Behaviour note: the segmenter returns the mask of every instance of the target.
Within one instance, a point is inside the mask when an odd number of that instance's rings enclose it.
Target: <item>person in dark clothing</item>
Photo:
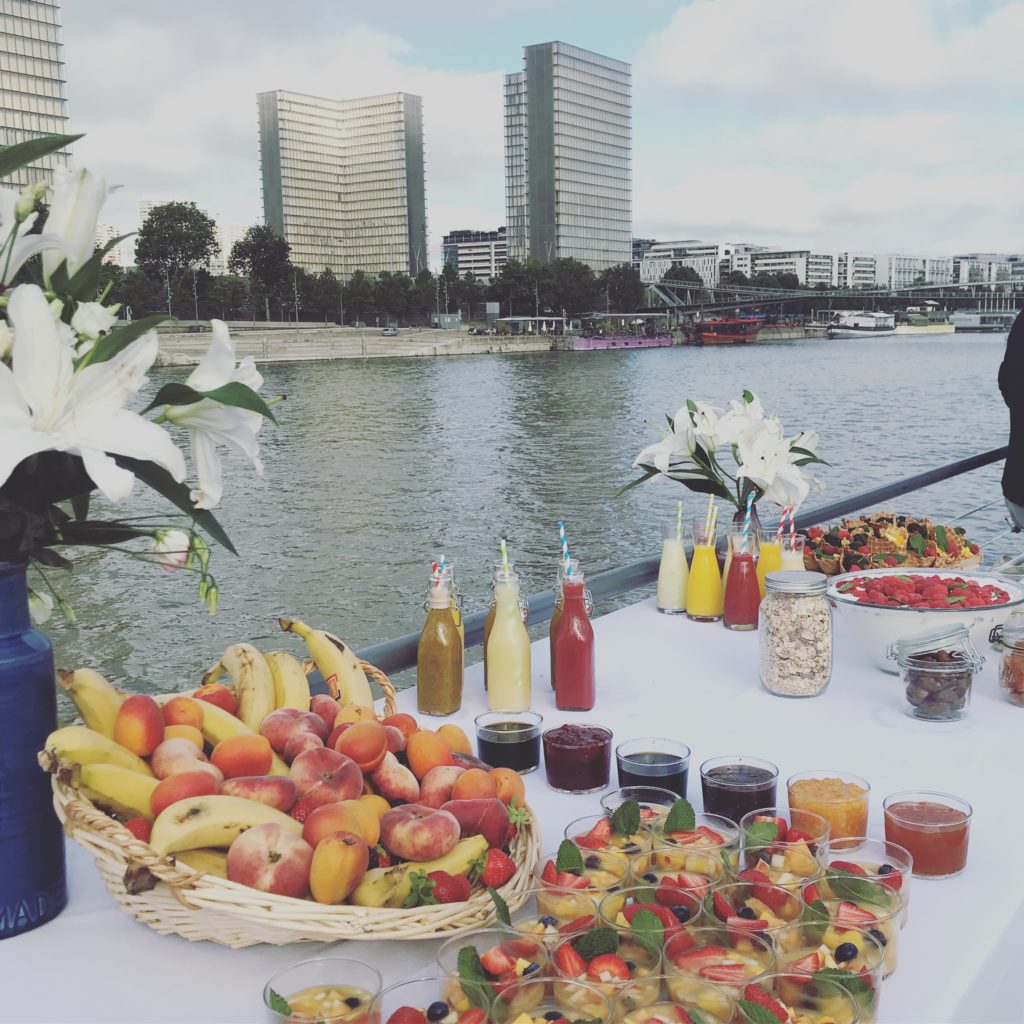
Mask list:
[[[1002,480],[1002,489],[1011,518],[1018,528],[1024,529],[1024,311],[1017,316],[1009,333],[1005,355],[998,374],[999,389],[1010,412],[1010,432],[1007,455]]]

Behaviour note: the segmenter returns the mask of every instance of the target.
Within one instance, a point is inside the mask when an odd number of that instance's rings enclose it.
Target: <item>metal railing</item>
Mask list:
[[[798,515],[795,523],[801,528],[828,521],[1004,460],[1009,452],[1005,446],[963,459],[828,503]],[[587,577],[587,586],[596,604],[654,583],[658,574],[660,557],[651,557]],[[369,646],[359,651],[360,656],[390,675],[416,666],[419,632],[414,632]],[[529,620],[531,625],[548,621],[554,608],[555,596],[551,589],[529,595]],[[483,611],[464,616],[465,643],[468,648],[482,644],[484,623],[487,613]]]

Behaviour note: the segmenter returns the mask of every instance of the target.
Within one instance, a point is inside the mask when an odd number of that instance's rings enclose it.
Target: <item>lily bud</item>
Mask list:
[[[205,601],[211,615],[215,614],[219,605],[219,589],[215,582],[211,582],[207,590]]]
[[[28,219],[36,209],[40,201],[45,195],[49,187],[48,182],[36,182],[23,187],[15,204],[15,220],[20,223]]]
[[[152,560],[160,564],[165,571],[175,571],[183,567],[188,560],[191,544],[190,536],[185,532],[178,530],[157,530],[154,535],[149,554]]]
[[[30,590],[28,599],[30,619],[34,625],[38,626],[46,623],[52,615],[54,606],[53,598],[47,593]]]

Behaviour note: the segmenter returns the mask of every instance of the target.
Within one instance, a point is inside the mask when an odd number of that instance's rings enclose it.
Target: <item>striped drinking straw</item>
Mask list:
[[[566,577],[572,577],[572,568],[570,555],[564,523],[564,521],[558,521],[559,534],[564,568]]]
[[[780,543],[783,535],[787,517],[792,513],[793,506],[786,506],[781,513],[777,531],[777,537]]]
[[[708,507],[705,522],[705,540],[709,537],[717,515],[713,494],[709,494]]]
[[[789,528],[790,544],[791,550],[794,543],[796,530],[795,523],[795,516],[796,506],[790,506],[790,523]]]
[[[510,575],[510,568],[508,560],[507,547],[505,538],[501,538],[502,569],[506,583],[509,579]]]
[[[754,492],[752,490],[748,495],[743,526],[742,537],[742,553],[746,554],[748,550],[750,528],[751,524],[753,497]]]
[[[446,557],[443,553],[439,563],[436,563],[436,574],[437,586],[440,587],[446,567]]]

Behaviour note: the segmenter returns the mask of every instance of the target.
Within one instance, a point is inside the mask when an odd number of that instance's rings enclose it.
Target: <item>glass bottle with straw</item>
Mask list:
[[[564,574],[562,584],[562,612],[557,621],[553,643],[553,675],[556,679],[556,705],[559,710],[587,711],[593,708],[596,698],[596,678],[594,634],[588,611],[584,577],[575,560],[571,559],[563,525],[560,521],[563,556]]]
[[[722,578],[719,570],[716,551],[717,521],[717,510],[713,494],[709,499],[707,515],[692,520],[693,551],[687,588],[686,610],[689,618],[694,621],[706,622],[719,621],[723,613],[723,595]]]
[[[780,569],[788,571],[806,571],[806,566],[804,562],[804,555],[805,537],[796,532],[795,521],[795,506],[789,506],[789,523],[788,530],[784,530],[781,534],[781,562]],[[783,524],[779,524],[781,530]]]
[[[486,655],[490,634],[493,627],[496,613],[495,586],[503,579],[505,567],[503,562],[499,560],[493,564],[493,573],[491,583],[492,597],[484,623],[482,646],[485,693],[488,688],[487,661]],[[528,624],[529,605],[527,596],[521,593],[519,603],[522,620],[524,624]],[[509,561],[508,566],[510,572],[515,573],[515,568],[513,562]]]
[[[434,562],[428,588],[426,619],[419,639],[417,663],[417,703],[419,712],[428,715],[450,715],[461,707],[464,671],[464,644],[453,614],[451,579],[450,573],[441,571],[441,564]]]
[[[786,517],[790,510],[788,506],[782,512],[777,529],[762,529],[758,531],[757,577],[760,594],[762,601],[765,595],[765,577],[769,572],[773,572],[781,569],[782,545],[783,534]]]
[[[675,521],[662,524],[662,547],[657,586],[657,611],[667,614],[683,614],[686,610],[686,599],[689,571],[683,536],[683,504],[680,500],[677,504],[677,515]]]
[[[753,496],[752,491],[748,498],[742,526],[729,530],[728,539],[732,556],[725,586],[723,608],[723,623],[727,628],[737,630],[751,630],[757,628],[761,596],[759,589],[756,569],[757,547],[757,537],[751,527]]]
[[[519,577],[511,571],[508,559],[506,541],[502,539],[502,573],[495,581],[495,618],[488,640],[485,662],[488,685],[488,703],[492,710],[522,711],[529,708],[531,699],[531,661],[530,640],[521,614]]]

